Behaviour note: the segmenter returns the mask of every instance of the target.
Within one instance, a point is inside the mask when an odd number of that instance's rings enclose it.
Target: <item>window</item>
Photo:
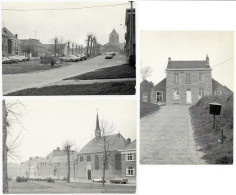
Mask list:
[[[201,99],[204,95],[204,88],[200,87],[199,90],[199,99]]]
[[[80,156],[80,162],[83,162],[84,161],[84,157],[82,156]]]
[[[135,168],[133,167],[126,167],[126,176],[134,176],[135,174]]]
[[[121,170],[121,154],[115,154],[115,169],[117,170]]]
[[[204,82],[204,73],[199,73],[199,82],[202,83]]]
[[[91,156],[87,156],[87,161],[91,161]]]
[[[161,91],[157,91],[156,95],[157,101],[163,101],[163,92]]]
[[[144,102],[148,102],[148,93],[146,92],[143,93],[142,101]]]
[[[97,155],[95,155],[95,169],[98,170],[99,168],[99,156]]]
[[[130,154],[126,154],[125,158],[126,156],[126,159],[124,160],[129,161],[134,161],[134,154],[128,153]]]
[[[174,100],[180,99],[179,96],[179,89],[174,89],[173,94]]]
[[[191,73],[186,73],[186,83],[189,84],[191,83],[190,74]]]
[[[215,95],[222,95],[222,92],[219,90],[215,90]]]
[[[179,73],[174,73],[174,83],[177,84],[179,83]]]

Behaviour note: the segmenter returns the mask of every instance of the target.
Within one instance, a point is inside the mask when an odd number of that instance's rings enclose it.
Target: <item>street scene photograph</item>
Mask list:
[[[8,2],[4,1],[2,5],[2,90],[4,96],[41,96],[64,95],[135,95],[136,91],[136,53],[135,30],[135,2],[131,1],[74,1],[70,2],[64,1],[54,1],[48,2],[44,1],[30,2]]]
[[[140,83],[140,164],[192,164],[196,165],[201,164],[233,164],[233,102],[234,80],[234,31],[141,31],[140,52]]]
[[[136,189],[136,100],[15,100],[11,99],[2,101],[3,133],[2,139],[3,147],[3,193],[32,193],[100,193],[135,193]]]

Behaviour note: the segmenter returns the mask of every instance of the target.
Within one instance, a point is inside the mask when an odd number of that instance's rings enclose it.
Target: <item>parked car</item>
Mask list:
[[[99,178],[95,179],[97,178],[93,179],[93,182],[101,183],[105,182],[104,183],[107,181],[103,180],[102,176],[101,178]]]
[[[29,57],[23,56],[18,56],[20,57],[22,61],[29,61],[31,59]]]
[[[87,56],[85,54],[81,54],[82,58],[82,60],[86,60],[87,58]]]
[[[10,59],[7,57],[2,57],[2,63],[5,64],[10,64],[15,63],[15,61],[11,59]]]
[[[128,183],[128,179],[124,177],[125,178],[117,178],[119,177],[112,179],[111,178],[110,183],[126,184]]]
[[[116,54],[115,52],[111,52],[111,53],[114,57]]]
[[[82,61],[83,59],[81,55],[82,54],[76,54],[75,57],[76,55],[79,59],[79,61]]]
[[[60,58],[63,60],[61,61],[70,62],[77,62],[81,59],[80,58],[74,55],[67,55],[67,56]]]
[[[15,56],[10,56],[7,58],[14,60],[15,63],[22,62],[23,61],[21,57],[18,55],[13,55]]]
[[[110,53],[105,55],[105,59],[112,59],[113,57],[114,56]]]

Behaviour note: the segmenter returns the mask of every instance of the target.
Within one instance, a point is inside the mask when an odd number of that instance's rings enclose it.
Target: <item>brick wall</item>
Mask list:
[[[179,104],[183,105],[187,104],[187,97],[186,92],[188,89],[191,90],[191,100],[192,104],[196,103],[199,99],[199,88],[203,88],[204,90],[204,96],[213,94],[212,93],[212,81],[211,70],[207,70],[203,71],[199,70],[194,70],[190,71],[166,71],[166,104],[168,105]],[[179,83],[177,84],[174,83],[174,73],[179,73]],[[179,89],[179,99],[174,99],[174,89]],[[199,73],[203,73],[204,75],[204,80],[203,82],[199,82]],[[186,73],[190,73],[190,83],[186,83]]]
[[[125,157],[125,154],[122,154],[122,177],[126,177],[128,180],[129,181],[136,181],[136,176],[137,172],[136,165],[136,153],[134,153],[134,161],[127,161]],[[128,167],[133,167],[135,170],[135,175],[133,176],[127,176],[126,173],[126,168]]]

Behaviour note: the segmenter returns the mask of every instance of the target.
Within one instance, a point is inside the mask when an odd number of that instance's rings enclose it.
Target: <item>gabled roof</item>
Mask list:
[[[148,86],[153,87],[154,84],[150,81],[150,82],[145,79],[146,80],[143,80],[140,84],[140,86]]]
[[[125,150],[136,150],[136,140],[134,140],[134,141],[130,143],[130,144],[125,147]]]
[[[114,34],[112,35],[118,35],[118,34],[114,28],[110,34],[110,35]]]
[[[27,45],[31,45],[40,47],[44,47],[45,49],[45,47],[40,41],[36,39],[30,39],[32,38],[28,39],[22,39],[21,42],[22,40],[21,45],[23,46]]]
[[[203,68],[209,68],[210,70],[209,62],[208,64],[206,60],[202,60],[204,61],[169,61],[167,67],[167,69],[188,69]]]
[[[118,134],[114,134],[106,136],[106,140],[109,144],[109,151],[119,150],[123,150],[127,146],[127,142],[125,138],[119,133]],[[96,153],[103,152],[104,150],[104,137],[99,138],[101,139],[93,139],[83,147],[79,153],[79,154],[83,154]]]
[[[163,90],[166,89],[166,78],[165,78],[153,87],[153,91]]]
[[[14,35],[5,27],[3,27],[2,30],[2,34],[6,36],[10,39],[18,40],[18,38]]]

